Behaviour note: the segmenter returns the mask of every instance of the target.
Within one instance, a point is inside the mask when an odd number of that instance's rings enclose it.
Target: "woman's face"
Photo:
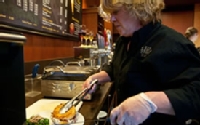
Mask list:
[[[198,33],[195,33],[194,35],[190,37],[190,39],[193,43],[194,42],[198,39]]]
[[[113,11],[111,14],[111,21],[114,25],[121,36],[132,36],[133,33],[141,28],[140,22],[133,16],[130,16],[128,11],[126,10],[125,9],[123,6],[120,7],[114,10]]]

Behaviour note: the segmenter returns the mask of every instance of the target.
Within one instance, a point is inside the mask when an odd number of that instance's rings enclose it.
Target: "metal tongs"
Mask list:
[[[86,88],[80,92],[80,93],[75,96],[70,100],[61,108],[60,112],[62,113],[63,111],[63,113],[70,109],[73,105],[74,106],[76,107],[83,99],[88,93],[92,88],[94,85],[98,83],[98,80],[96,79],[92,81],[90,87],[88,88]],[[66,109],[68,110],[65,110]]]

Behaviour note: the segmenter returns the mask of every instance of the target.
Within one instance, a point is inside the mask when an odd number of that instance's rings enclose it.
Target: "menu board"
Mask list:
[[[81,6],[81,1],[83,0],[0,0],[0,24],[6,24],[14,26],[18,28],[26,28],[34,31],[38,31],[44,33],[48,33],[56,35],[65,36],[73,36],[78,38],[79,28],[82,22],[81,15],[82,11]]]

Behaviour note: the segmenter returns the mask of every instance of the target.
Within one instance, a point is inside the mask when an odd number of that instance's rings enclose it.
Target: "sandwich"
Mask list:
[[[74,106],[71,107],[63,113],[60,112],[60,111],[63,107],[64,105],[65,107],[65,103],[60,103],[62,104],[57,105],[53,111],[52,114],[52,120],[54,123],[55,124],[62,124],[60,125],[65,124],[75,123],[76,121],[76,107]]]

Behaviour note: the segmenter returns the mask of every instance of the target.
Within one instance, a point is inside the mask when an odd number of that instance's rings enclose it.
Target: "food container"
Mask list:
[[[42,81],[41,85],[42,93],[45,97],[51,97],[68,98],[72,98],[83,89],[83,84],[86,79],[93,74],[97,72],[99,72],[100,68],[96,67],[88,66],[82,66],[78,64],[80,63],[74,62],[69,62],[71,63],[67,63],[67,65],[63,66],[64,65],[51,66],[53,65],[44,67],[44,73],[42,77]],[[87,100],[91,100],[92,98],[92,94],[89,94],[83,99]]]
[[[28,97],[34,97],[40,94],[41,94],[41,75],[39,74],[37,74],[37,77],[33,78],[32,79],[32,74],[27,74],[29,75],[25,75],[25,96]]]

